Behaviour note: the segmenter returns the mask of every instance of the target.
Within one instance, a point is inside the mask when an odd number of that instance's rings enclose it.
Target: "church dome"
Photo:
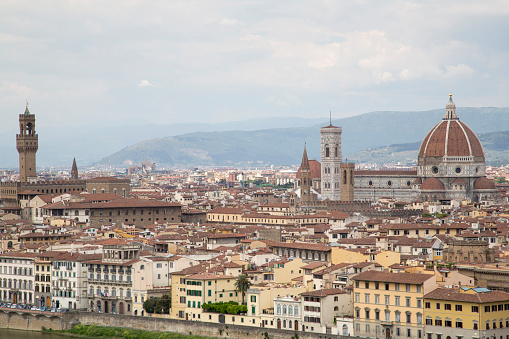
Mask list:
[[[496,187],[493,181],[484,177],[480,177],[482,178],[477,179],[474,184],[474,189],[477,190],[494,190],[497,188]]]
[[[442,120],[429,131],[422,143],[418,154],[419,158],[427,158],[431,157],[435,158],[448,157],[480,157],[484,158],[484,154],[482,146],[477,136],[466,124],[460,121],[456,113],[456,109],[451,95],[448,103],[446,107],[446,112]]]
[[[423,191],[429,191],[431,190],[442,191],[445,189],[444,185],[439,179],[433,177],[425,179],[420,188]]]

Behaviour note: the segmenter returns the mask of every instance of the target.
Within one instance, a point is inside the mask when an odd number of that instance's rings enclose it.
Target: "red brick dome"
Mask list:
[[[467,156],[484,157],[483,148],[477,136],[465,123],[461,122],[456,114],[456,109],[451,96],[446,107],[446,113],[441,121],[434,127],[430,131],[424,139],[421,145],[418,156],[420,157],[442,157],[446,156],[453,157],[463,157]]]
[[[424,181],[420,187],[420,189],[424,191],[431,190],[436,190],[440,191],[445,190],[444,184],[439,180],[439,179],[432,177],[424,180]]]
[[[494,182],[492,180],[485,178],[487,177],[482,177],[478,179],[477,179],[474,184],[474,189],[477,190],[492,190],[496,189]]]

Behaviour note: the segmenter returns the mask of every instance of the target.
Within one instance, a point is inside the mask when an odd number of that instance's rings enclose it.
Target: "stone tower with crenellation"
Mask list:
[[[341,147],[341,138],[342,128],[334,126],[331,124],[320,129],[321,137],[321,194],[322,200],[328,199],[332,201],[339,201],[341,198],[341,172],[340,167],[342,162]]]
[[[19,121],[20,133],[16,135],[17,150],[19,155],[20,182],[37,182],[36,163],[36,153],[38,149],[38,136],[35,131],[35,115],[30,113],[28,109],[28,103],[25,112],[19,115]]]

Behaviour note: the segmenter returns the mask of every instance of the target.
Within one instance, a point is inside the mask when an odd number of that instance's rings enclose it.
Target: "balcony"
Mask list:
[[[99,273],[101,272],[101,271],[100,267],[98,267],[94,270]]]
[[[392,321],[381,321],[381,325],[384,326],[393,326],[394,324],[394,322]]]
[[[115,274],[116,274],[116,269],[112,269],[111,268],[110,273]]]
[[[104,269],[103,267],[103,272],[106,273],[108,273],[109,270],[106,266]]]
[[[129,269],[128,271],[127,269],[125,273],[129,275],[133,274],[131,273],[133,272]]]

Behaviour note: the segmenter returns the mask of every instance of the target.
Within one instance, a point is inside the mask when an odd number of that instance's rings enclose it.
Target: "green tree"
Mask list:
[[[496,183],[505,183],[506,181],[505,177],[498,177],[496,181]]]
[[[157,298],[150,298],[146,300],[145,300],[143,304],[143,307],[147,313],[154,313],[156,304],[157,302]]]
[[[246,274],[242,274],[237,277],[237,279],[235,283],[235,287],[236,291],[242,293],[242,305],[244,304],[245,294],[250,287],[251,283]]]

